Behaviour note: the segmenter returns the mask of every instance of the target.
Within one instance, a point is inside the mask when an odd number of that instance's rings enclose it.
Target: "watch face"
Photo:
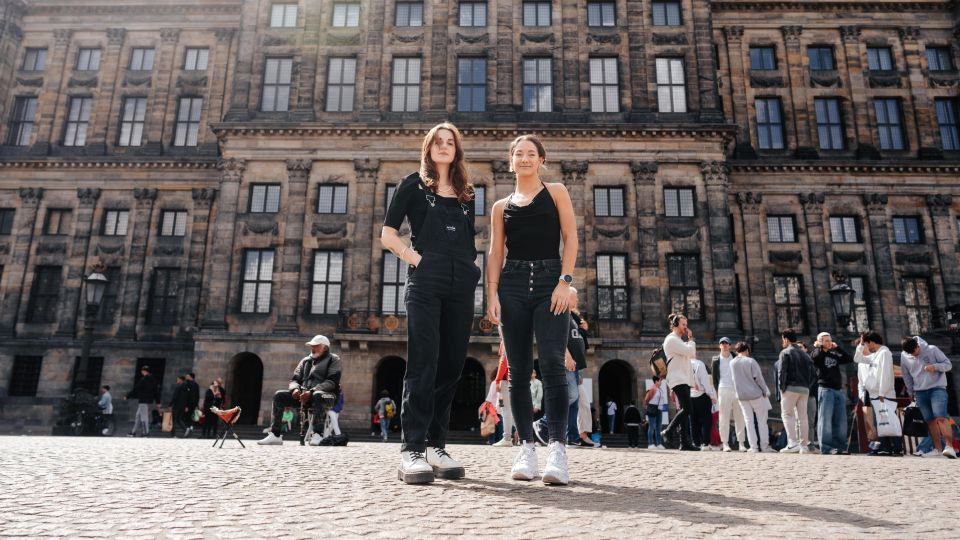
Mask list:
[[[571,275],[563,275],[562,274],[561,279],[568,284],[572,283],[573,279]]]

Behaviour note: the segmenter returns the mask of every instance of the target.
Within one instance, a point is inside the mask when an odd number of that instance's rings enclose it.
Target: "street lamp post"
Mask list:
[[[839,334],[843,334],[847,333],[847,329],[851,318],[854,295],[854,290],[848,285],[844,275],[829,291],[835,317],[838,325],[837,329]]]
[[[92,269],[92,273],[85,278],[86,286],[86,306],[84,322],[84,328],[85,334],[82,349],[80,366],[88,366],[90,350],[92,345],[94,321],[98,313],[108,281],[107,277],[101,272],[105,269],[98,265]]]

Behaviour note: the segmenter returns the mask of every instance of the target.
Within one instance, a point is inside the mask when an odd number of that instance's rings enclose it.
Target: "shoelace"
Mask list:
[[[552,465],[558,466],[563,463],[563,458],[565,458],[565,449],[562,445],[558,445],[550,449],[547,462]]]
[[[525,445],[521,445],[521,451],[515,459],[515,464],[523,461],[527,461],[534,458],[535,454],[535,450],[533,448],[529,448]]]
[[[414,451],[410,451],[410,458],[411,462],[414,462],[419,460],[421,461],[425,461],[425,456],[423,452]]]
[[[435,452],[437,456],[441,459],[446,458],[453,459],[445,450],[444,448],[435,448]]]

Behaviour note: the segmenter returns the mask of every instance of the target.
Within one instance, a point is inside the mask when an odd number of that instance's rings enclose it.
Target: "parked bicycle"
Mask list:
[[[92,412],[86,409],[79,409],[70,425],[73,434],[78,436],[87,433],[93,433],[108,437],[113,436],[116,429],[116,422],[112,415],[106,415],[100,412]]]

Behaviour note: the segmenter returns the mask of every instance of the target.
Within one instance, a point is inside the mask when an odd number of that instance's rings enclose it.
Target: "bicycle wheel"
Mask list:
[[[116,428],[116,423],[115,419],[111,417],[106,417],[101,422],[101,435],[106,437],[110,437],[114,435]]]
[[[71,423],[71,430],[74,435],[78,436],[83,434],[84,424],[84,419],[82,414],[79,412]]]

